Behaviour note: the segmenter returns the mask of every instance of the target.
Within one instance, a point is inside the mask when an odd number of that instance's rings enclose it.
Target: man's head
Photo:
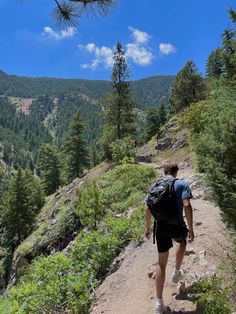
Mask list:
[[[166,175],[170,175],[176,177],[177,175],[177,173],[179,169],[177,164],[176,163],[174,164],[166,164],[164,167],[164,174]]]

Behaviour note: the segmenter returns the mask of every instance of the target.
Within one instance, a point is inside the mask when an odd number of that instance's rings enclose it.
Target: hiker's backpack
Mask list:
[[[151,187],[146,199],[146,203],[150,210],[155,220],[160,221],[162,221],[177,217],[178,211],[178,206],[176,201],[176,197],[174,187],[174,182],[177,180],[174,178],[166,178],[158,181]]]

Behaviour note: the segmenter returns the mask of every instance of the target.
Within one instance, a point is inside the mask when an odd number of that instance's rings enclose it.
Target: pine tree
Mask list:
[[[27,237],[32,230],[33,222],[34,224],[35,213],[31,196],[31,192],[27,187],[30,182],[26,182],[27,175],[25,178],[23,170],[19,168],[12,183],[11,189],[11,193],[8,206],[5,211],[3,215],[4,230],[5,236],[5,245],[13,250]]]
[[[233,29],[226,29],[223,33],[222,37],[223,43],[223,56],[225,64],[226,75],[228,79],[236,79],[236,32],[235,28]],[[236,11],[232,10],[229,11],[232,22],[236,25]]]
[[[35,213],[39,212],[43,205],[44,205],[45,197],[41,183],[38,177],[35,176],[32,171],[29,168],[24,171],[24,173],[25,187],[27,191],[28,197],[28,206],[31,206],[33,210],[34,214]]]
[[[49,144],[42,144],[40,150],[40,176],[42,180],[43,187],[46,194],[49,195],[53,193],[57,190],[61,183],[61,163],[59,154],[55,148]]]
[[[65,152],[67,160],[67,170],[68,180],[72,180],[78,177],[82,174],[84,169],[89,166],[90,163],[89,158],[89,154],[83,132],[84,131],[84,127],[80,117],[80,113],[81,112],[77,111],[70,124],[69,130],[65,140],[64,147]]]
[[[112,83],[112,92],[105,97],[102,105],[104,109],[104,116],[105,124],[103,138],[102,142],[107,150],[106,158],[109,153],[109,148],[105,145],[109,146],[110,143],[118,139],[119,140],[124,138],[128,136],[132,136],[136,131],[136,127],[134,121],[134,115],[133,111],[135,107],[135,102],[134,102],[130,88],[130,75],[127,64],[125,58],[125,53],[120,43],[118,42],[113,56],[114,62],[111,79]]]
[[[77,25],[80,19],[82,13],[85,11],[89,14],[93,16],[100,15],[104,16],[105,14],[106,16],[109,11],[110,7],[114,5],[116,1],[117,0],[73,0],[65,1],[61,4],[59,0],[55,0],[55,1],[57,5],[53,12],[53,14],[59,24],[64,23],[71,25]]]
[[[198,72],[195,65],[192,61],[188,61],[184,67],[177,73],[176,79],[173,85],[170,100],[170,110],[173,112],[178,112],[182,109],[188,106],[192,103],[195,103],[205,98],[205,83],[203,78]]]
[[[81,221],[84,225],[88,225],[93,228],[97,229],[97,224],[104,216],[105,212],[104,207],[101,202],[101,198],[99,189],[95,180],[91,181],[86,187],[78,196],[78,201],[77,212]]]
[[[207,78],[210,79],[219,79],[224,72],[224,62],[222,50],[223,49],[217,48],[211,52],[208,58],[207,63],[206,70]]]
[[[158,107],[154,106],[147,109],[146,116],[146,131],[145,129],[146,135],[146,140],[150,140],[153,136],[158,134],[159,131],[161,126],[166,122],[166,115],[167,117],[166,109],[164,104],[162,104]]]

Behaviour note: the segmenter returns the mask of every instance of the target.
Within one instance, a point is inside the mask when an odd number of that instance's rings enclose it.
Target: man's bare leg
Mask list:
[[[157,269],[156,274],[156,293],[157,299],[162,299],[163,295],[163,291],[165,280],[166,267],[168,259],[169,253],[169,251],[168,251],[164,253],[158,253],[158,257],[159,257]]]
[[[175,268],[176,270],[180,270],[180,268],[182,264],[184,256],[186,249],[186,243],[184,242],[180,243],[179,243],[176,250],[176,261]]]

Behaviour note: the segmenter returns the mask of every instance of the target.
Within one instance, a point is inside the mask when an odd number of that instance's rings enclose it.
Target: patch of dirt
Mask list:
[[[182,268],[185,270],[185,275],[181,284],[175,285],[171,283],[170,279],[175,263],[175,255],[174,248],[171,249],[168,263],[166,281],[164,292],[164,302],[170,309],[165,313],[200,313],[193,302],[184,294],[186,286],[191,285],[192,282],[204,276],[210,276],[216,273],[220,263],[227,258],[227,254],[230,244],[229,235],[225,226],[221,221],[219,209],[208,201],[204,200],[205,190],[201,180],[201,176],[195,173],[191,164],[184,161],[179,172],[179,177],[186,179],[189,183],[193,193],[194,198],[192,202],[194,217],[194,223],[195,241],[191,244],[187,244],[187,249]],[[155,292],[155,281],[152,277],[152,273],[155,269],[157,261],[157,252],[156,248],[151,239],[145,241],[141,246],[137,247],[128,246],[122,254],[121,263],[119,269],[107,277],[101,285],[99,286],[94,295],[93,307],[91,309],[91,314],[154,314]],[[161,164],[148,164],[156,168],[161,168]]]

